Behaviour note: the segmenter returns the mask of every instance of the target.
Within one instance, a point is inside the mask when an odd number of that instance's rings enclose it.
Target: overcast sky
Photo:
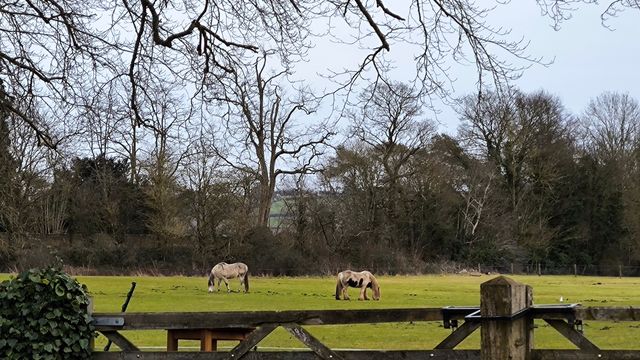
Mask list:
[[[607,27],[603,26],[600,17],[604,6],[584,6],[573,14],[573,17],[562,24],[559,30],[554,30],[550,20],[541,16],[535,2],[519,0],[497,10],[495,14],[496,20],[511,28],[514,35],[521,35],[530,41],[528,53],[554,62],[547,66],[535,65],[525,71],[515,84],[524,91],[531,92],[543,89],[559,97],[567,109],[574,114],[581,113],[590,100],[605,91],[626,92],[640,101],[640,11],[631,9],[606,22]],[[452,116],[439,116],[443,132],[455,133],[458,123],[453,113],[445,110],[442,115],[448,114]],[[460,81],[456,89],[461,94],[473,90],[473,84],[466,84]]]
[[[638,66],[640,62],[640,10],[628,10],[616,18],[609,19],[606,23],[611,29],[602,26],[600,17],[603,7],[585,6],[574,14],[573,18],[566,21],[558,31],[553,30],[546,19],[527,14],[523,11],[517,11],[517,7],[512,4],[503,12],[512,18],[510,24],[514,31],[522,34],[531,40],[530,53],[555,60],[549,67],[535,66],[527,70],[517,82],[518,86],[526,91],[544,89],[560,97],[567,109],[573,112],[581,112],[591,99],[604,91],[628,92],[633,98],[640,99],[640,72]],[[535,2],[529,1],[530,6]]]
[[[573,17],[562,23],[560,30],[554,30],[552,21],[542,15],[534,0],[517,0],[505,5],[500,5],[486,21],[490,24],[512,30],[512,39],[524,38],[531,42],[526,53],[552,63],[547,66],[535,64],[524,73],[515,83],[522,91],[532,92],[544,89],[548,92],[559,97],[567,109],[574,114],[581,113],[590,100],[605,91],[625,92],[640,100],[640,72],[638,68],[640,61],[640,11],[633,9],[626,10],[616,18],[609,19],[606,24],[609,28],[602,25],[600,15],[604,9],[604,5],[583,5],[573,13]],[[302,72],[319,71],[318,66],[338,68],[340,61],[361,61],[363,55],[344,47],[337,51],[335,46],[326,48],[319,44],[319,50],[307,69],[300,67]],[[454,66],[451,71],[456,79],[454,98],[472,93],[476,90],[476,74],[473,66]],[[437,117],[441,130],[454,135],[459,124],[456,113],[445,105],[437,105],[441,112]],[[410,67],[411,52],[400,44],[394,44],[390,52],[397,57],[404,57]],[[402,77],[402,59],[397,73]],[[484,0],[488,5],[496,2]],[[348,63],[343,66],[354,66]]]

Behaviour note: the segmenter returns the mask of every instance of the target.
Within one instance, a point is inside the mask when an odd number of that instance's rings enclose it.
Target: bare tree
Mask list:
[[[482,94],[480,97],[472,96],[465,98],[461,114],[463,122],[461,129],[461,134],[476,154],[492,162],[503,180],[503,184],[508,191],[512,209],[516,210],[523,197],[525,185],[528,180],[531,160],[539,155],[541,139],[565,135],[568,129],[564,111],[558,100],[544,93],[528,95],[515,91],[511,95],[507,96],[492,92]]]
[[[398,233],[403,226],[401,219],[403,214],[403,204],[407,202],[406,187],[401,184],[414,175],[416,170],[421,168],[412,166],[413,157],[420,151],[425,151],[430,140],[435,133],[435,123],[422,117],[422,104],[418,91],[403,83],[394,82],[371,86],[368,90],[362,93],[360,102],[366,105],[350,114],[353,125],[353,132],[361,143],[367,144],[383,172],[382,182],[380,186],[380,197],[384,199],[386,214],[385,222],[391,229],[391,238],[401,238]]]
[[[591,101],[583,114],[583,123],[585,127],[587,138],[586,146],[596,153],[603,161],[610,160],[626,161],[640,146],[640,105],[638,101],[626,94],[606,92]]]
[[[22,237],[28,234],[41,232],[50,230],[58,225],[59,216],[64,216],[64,204],[58,204],[49,207],[41,206],[47,203],[47,192],[49,188],[47,180],[51,178],[53,168],[59,159],[46,148],[37,146],[36,136],[27,125],[13,114],[3,120],[2,135],[4,145],[1,170],[3,178],[0,184],[0,217],[4,229],[19,242],[11,245],[24,246]],[[50,216],[55,211],[55,219]]]
[[[461,211],[463,219],[463,223],[462,227],[470,242],[476,241],[476,232],[479,226],[486,216],[486,209],[489,202],[494,178],[495,174],[491,172],[487,174],[476,169],[471,169],[467,184],[460,190],[460,194],[464,200],[464,207]]]
[[[587,152],[591,154],[606,171],[606,175],[611,185],[605,190],[620,197],[620,202],[625,234],[618,239],[624,248],[625,257],[629,259],[637,257],[640,229],[640,180],[640,115],[640,103],[628,94],[612,92],[605,92],[594,99],[589,103],[582,117],[582,123],[584,127],[585,141],[584,145]]]
[[[406,84],[395,82],[371,87],[361,95],[362,102],[367,105],[350,113],[350,117],[353,124],[353,133],[359,140],[367,144],[380,154],[380,161],[386,174],[388,183],[391,187],[403,177],[410,176],[405,166],[413,155],[418,151],[425,148],[431,138],[435,133],[435,123],[422,118],[422,106],[419,94]]]
[[[229,208],[233,208],[233,192],[230,183],[219,170],[219,161],[212,149],[214,148],[209,139],[201,131],[196,140],[191,145],[189,157],[180,171],[182,182],[190,192],[190,200],[187,205],[190,216],[190,232],[194,238],[199,251],[203,256],[205,250],[214,247],[220,249],[223,244],[219,243],[219,228],[222,222],[227,219],[231,212]]]
[[[132,111],[129,104],[130,85],[125,77],[116,77],[90,91],[85,92],[81,98],[83,111],[80,116],[86,127],[85,131],[77,142],[87,144],[79,150],[90,152],[95,157],[101,154],[117,154],[121,157],[127,158],[129,163],[129,182],[135,184],[139,183],[141,172],[139,164],[144,140],[152,132],[137,125]],[[162,92],[153,91],[156,100],[161,97]]]
[[[148,114],[146,127],[152,131],[153,139],[153,144],[149,149],[150,153],[144,167],[148,181],[146,192],[149,207],[151,211],[147,220],[148,228],[159,237],[163,244],[167,245],[169,240],[183,236],[187,229],[181,209],[180,190],[178,183],[178,170],[188,155],[187,145],[189,140],[184,132],[189,113],[183,109],[182,103],[166,85],[154,89],[153,95],[149,95]]]
[[[557,206],[563,190],[567,188],[564,183],[565,179],[571,172],[573,161],[573,123],[566,114],[558,99],[544,93],[524,94],[515,90],[509,98],[495,93],[486,93],[479,97],[474,96],[466,99],[466,105],[462,112],[463,124],[459,132],[469,147],[470,151],[493,166],[497,181],[495,194],[504,196],[502,213],[512,220],[499,226],[505,229],[510,229],[510,234],[516,245],[529,250],[531,257],[544,258],[552,241],[558,239],[560,229],[551,221],[557,214]]]
[[[270,74],[267,68],[267,55],[262,59],[256,61],[253,67],[248,69],[246,75],[236,74],[221,89],[220,95],[213,98],[218,104],[224,106],[222,135],[217,139],[216,152],[226,164],[253,177],[259,186],[257,225],[268,225],[271,204],[277,181],[280,177],[288,175],[309,174],[319,171],[318,160],[334,132],[325,121],[315,121],[309,116],[314,112],[308,106],[303,92],[296,98],[287,97],[285,85],[279,82],[286,74],[285,70]]]

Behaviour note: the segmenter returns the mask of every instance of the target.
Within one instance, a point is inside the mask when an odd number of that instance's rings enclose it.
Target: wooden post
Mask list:
[[[94,301],[93,297],[89,296],[88,299],[87,309],[87,313],[89,317],[92,317],[94,310]],[[93,335],[90,339],[89,346],[91,351],[93,352],[95,348],[95,338]]]
[[[500,276],[481,284],[481,314],[482,318],[481,335],[481,360],[509,359],[514,360],[525,360],[529,358],[530,351],[533,346],[533,319],[525,315],[512,319],[508,319],[532,305],[532,290],[530,286],[525,285],[503,276]]]
[[[622,276],[622,265],[619,265],[619,278],[623,277]]]
[[[515,274],[514,273],[514,264],[513,263],[509,264],[511,265],[511,275]]]
[[[538,269],[538,276],[541,276],[541,265],[539,261],[537,265]]]
[[[573,265],[574,271],[574,277],[577,277],[577,264],[575,264]]]

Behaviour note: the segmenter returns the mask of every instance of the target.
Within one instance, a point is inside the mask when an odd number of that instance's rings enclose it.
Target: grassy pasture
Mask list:
[[[191,311],[246,311],[269,310],[395,308],[432,307],[478,305],[480,284],[492,278],[488,276],[426,275],[428,276],[380,276],[382,301],[334,301],[335,280],[331,277],[254,277],[250,278],[251,290],[249,294],[234,292],[207,293],[206,277],[77,277],[80,282],[87,285],[93,297],[96,312],[118,312],[132,281],[137,281],[137,288],[127,311],[134,312]],[[431,349],[451,332],[439,322],[418,322],[363,325],[309,326],[308,330],[330,347],[338,349]],[[533,286],[535,304],[558,304],[561,295],[567,303],[580,303],[586,306],[640,306],[640,278],[579,277],[567,276],[513,276],[515,280]],[[586,336],[602,349],[640,349],[640,323],[632,322],[609,323],[587,322],[584,327]],[[572,345],[543,322],[536,323],[535,340],[536,348],[573,349]],[[166,336],[163,331],[141,331],[124,333],[137,345],[149,349],[165,347]],[[261,347],[304,348],[301,344],[282,329],[278,329],[261,343]],[[476,332],[458,347],[467,349],[479,347],[479,331]],[[181,342],[181,347],[196,347],[195,342]],[[239,280],[231,283],[233,290],[239,290]],[[106,341],[100,337],[95,344],[100,348]],[[351,298],[357,298],[357,289],[350,289]],[[225,348],[235,344],[222,342],[219,346]],[[8,278],[5,273],[0,279]]]

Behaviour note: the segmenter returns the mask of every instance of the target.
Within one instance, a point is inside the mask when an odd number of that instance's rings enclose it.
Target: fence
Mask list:
[[[134,359],[162,360],[229,359],[302,359],[348,360],[401,359],[471,359],[490,360],[503,359],[526,360],[599,359],[640,359],[640,350],[601,350],[580,332],[583,321],[640,321],[640,307],[583,307],[577,304],[533,306],[532,288],[502,276],[481,284],[481,303],[479,307],[463,307],[357,310],[262,311],[254,312],[188,313],[98,313],[92,314],[97,330],[121,348],[121,352],[93,352],[93,358],[97,360]],[[306,330],[302,325],[323,325],[404,322],[413,321],[442,321],[445,327],[454,330],[432,350],[356,351],[333,351]],[[578,350],[551,350],[535,349],[533,343],[534,319],[542,319],[576,346]],[[167,329],[168,352],[143,352],[119,332],[122,330],[148,330]],[[282,327],[308,347],[310,351],[250,351],[277,327]],[[228,352],[178,352],[176,346],[179,338],[201,340],[201,350],[215,350],[215,340],[235,339],[242,341]],[[479,350],[456,350],[455,347],[479,328],[481,333],[481,345]]]

